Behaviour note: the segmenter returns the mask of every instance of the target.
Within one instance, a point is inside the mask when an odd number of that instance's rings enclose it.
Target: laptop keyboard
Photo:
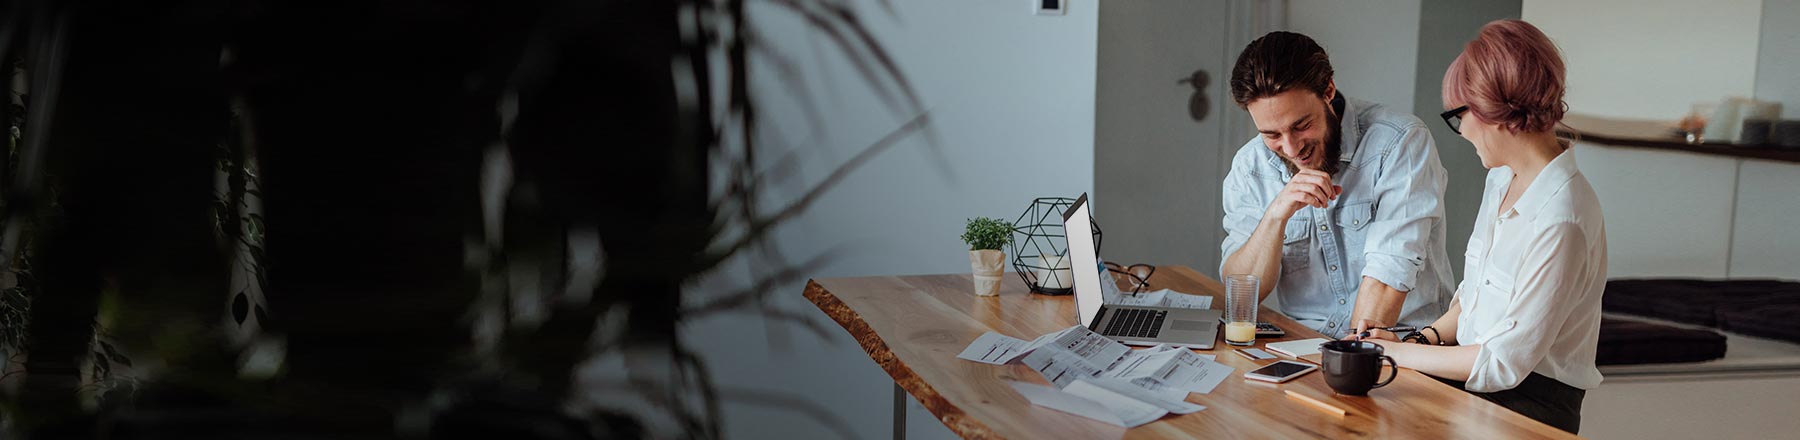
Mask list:
[[[1108,336],[1142,338],[1154,338],[1160,333],[1167,311],[1136,309],[1110,309],[1113,316],[1106,329],[1101,334]]]

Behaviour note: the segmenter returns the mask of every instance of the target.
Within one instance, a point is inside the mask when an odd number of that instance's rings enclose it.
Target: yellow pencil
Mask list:
[[[1345,416],[1347,414],[1346,410],[1294,391],[1292,390],[1284,390],[1287,395],[1300,400],[1323,411],[1341,416]]]

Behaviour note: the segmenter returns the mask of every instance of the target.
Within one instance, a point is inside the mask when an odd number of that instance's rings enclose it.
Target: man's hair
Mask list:
[[[1297,33],[1278,31],[1270,33],[1251,42],[1240,54],[1233,69],[1230,84],[1232,96],[1239,107],[1246,107],[1249,102],[1299,88],[1310,90],[1322,97],[1332,82],[1333,71],[1326,53],[1313,39]]]

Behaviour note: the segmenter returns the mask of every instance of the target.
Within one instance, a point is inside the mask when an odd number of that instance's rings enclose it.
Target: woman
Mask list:
[[[1521,20],[1489,22],[1451,65],[1443,81],[1444,119],[1456,132],[1473,143],[1488,173],[1482,204],[1467,249],[1464,277],[1446,314],[1409,338],[1378,330],[1368,332],[1397,363],[1439,378],[1529,417],[1572,433],[1578,432],[1582,397],[1602,381],[1595,359],[1602,293],[1606,277],[1606,242],[1601,209],[1594,191],[1578,169],[1570,145],[1554,136],[1554,127],[1564,115],[1564,65],[1555,46],[1540,30]]]

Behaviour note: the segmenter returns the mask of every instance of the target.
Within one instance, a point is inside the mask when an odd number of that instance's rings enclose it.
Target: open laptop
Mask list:
[[[1093,243],[1087,194],[1083,193],[1064,214],[1065,233],[1068,238],[1068,257],[1074,273],[1074,292],[1079,322],[1096,332],[1123,343],[1134,345],[1168,344],[1199,349],[1212,349],[1217,336],[1219,319],[1223,313],[1215,309],[1200,309],[1124,306],[1104,304],[1101,282],[1111,282],[1111,278],[1104,275]]]

